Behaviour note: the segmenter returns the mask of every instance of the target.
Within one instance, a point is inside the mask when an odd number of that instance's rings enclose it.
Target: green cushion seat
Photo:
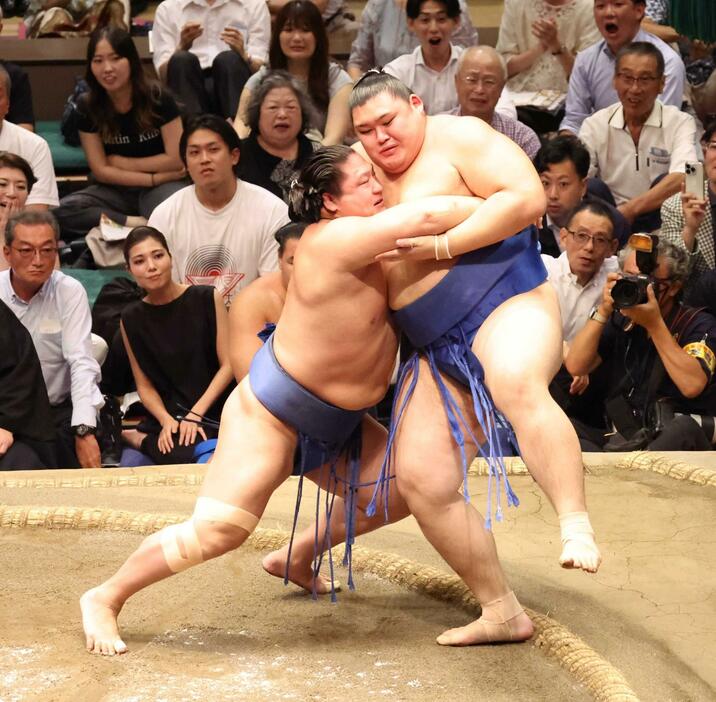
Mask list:
[[[56,174],[68,174],[87,173],[89,168],[83,149],[79,147],[70,146],[66,144],[60,130],[60,121],[36,121],[36,132],[48,142],[50,149]]]

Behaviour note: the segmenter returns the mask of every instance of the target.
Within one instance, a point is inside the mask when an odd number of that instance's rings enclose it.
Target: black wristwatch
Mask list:
[[[84,424],[79,424],[71,427],[71,431],[78,437],[84,437],[88,435],[96,435],[96,427]]]

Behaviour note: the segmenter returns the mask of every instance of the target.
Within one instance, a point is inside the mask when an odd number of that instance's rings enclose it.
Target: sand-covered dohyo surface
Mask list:
[[[357,592],[340,592],[337,605],[324,598],[314,603],[307,594],[262,572],[260,551],[250,546],[150,587],[130,600],[119,619],[130,653],[107,660],[84,652],[77,600],[83,591],[107,577],[141,541],[142,534],[98,528],[32,526],[16,521],[19,506],[94,508],[148,514],[188,515],[199,487],[195,484],[105,487],[32,487],[17,480],[58,477],[57,473],[0,474],[0,702],[33,700],[135,702],[150,700],[531,700],[716,700],[716,664],[712,663],[716,630],[716,593],[714,485],[610,466],[603,461],[586,476],[590,508],[606,561],[596,577],[558,569],[559,536],[553,511],[527,475],[512,479],[523,505],[494,530],[509,579],[525,607],[550,618],[540,620],[541,637],[525,644],[453,649],[438,647],[433,640],[443,629],[468,622],[475,614],[435,593],[435,598],[396,573],[372,574],[361,564],[356,573]],[[448,569],[426,543],[411,518],[361,539],[368,567],[373,554],[395,553],[396,562],[409,558],[413,568]],[[287,530],[292,513],[295,482],[289,481],[273,498],[260,527],[269,530]],[[553,633],[542,631],[545,621],[554,624],[562,641],[580,641],[593,657],[581,665],[572,643],[555,646]],[[472,477],[469,484],[477,506],[484,506],[485,478]],[[107,476],[149,475],[149,470],[96,472],[98,484],[107,484]],[[196,466],[179,469],[155,468],[153,474],[196,475]],[[89,472],[61,472],[75,482]],[[693,455],[687,459],[704,466],[703,456]],[[345,571],[338,568],[338,578],[345,584]]]

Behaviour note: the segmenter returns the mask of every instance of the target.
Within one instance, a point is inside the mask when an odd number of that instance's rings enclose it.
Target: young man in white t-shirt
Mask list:
[[[225,120],[213,115],[202,115],[189,121],[180,142],[180,153],[194,184],[175,193],[154,210],[148,223],[166,236],[173,259],[173,276],[178,282],[214,285],[222,294],[228,306],[235,294],[259,276],[278,269],[277,244],[273,236],[276,230],[289,221],[287,206],[282,200],[263,188],[239,180],[234,172],[240,157],[238,136]]]
[[[30,209],[46,209],[59,206],[58,193],[51,153],[47,142],[41,137],[4,119],[10,109],[10,78],[5,69],[0,66],[0,151],[6,151],[21,156],[30,164],[36,180],[25,206]]]

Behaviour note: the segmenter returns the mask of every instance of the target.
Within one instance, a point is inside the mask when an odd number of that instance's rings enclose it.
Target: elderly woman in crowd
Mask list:
[[[228,314],[220,294],[212,286],[189,286],[174,282],[171,277],[171,256],[164,235],[152,227],[142,226],[132,230],[124,243],[124,254],[129,270],[146,293],[144,298],[126,307],[122,313],[121,331],[140,398],[150,417],[135,430],[123,431],[123,438],[132,448],[140,450],[156,465],[193,462],[195,442],[218,435],[215,429],[202,423],[205,418],[212,424],[218,421],[233,378],[228,354]]]
[[[247,109],[252,99],[252,94],[269,69],[281,69],[287,71],[298,80],[310,98],[318,116],[316,127],[323,145],[332,145],[342,143],[350,127],[348,100],[352,84],[350,76],[337,64],[330,60],[327,34],[319,10],[310,0],[291,0],[279,11],[274,27],[269,52],[269,67],[263,67],[248,80],[241,97],[234,127],[242,138],[249,134]]]
[[[310,101],[295,78],[285,71],[273,71],[267,73],[252,96],[247,112],[248,125],[251,131],[248,137],[241,141],[239,165],[239,177],[243,180],[265,188],[287,202],[291,181],[296,177],[308,158],[319,145],[306,136],[306,132],[311,126],[314,116]]]
[[[412,52],[419,44],[418,37],[407,28],[406,0],[368,0],[361,14],[359,31],[352,45],[347,67],[347,71],[353,80],[357,80],[365,71],[378,66],[382,67],[399,56]],[[452,44],[466,47],[478,45],[478,34],[472,23],[466,0],[459,0],[460,8],[460,19],[458,25],[450,38]]]
[[[30,191],[36,180],[31,167],[27,161],[18,155],[5,151],[0,151],[0,239],[4,241],[3,237],[7,221],[14,214],[23,210]],[[6,270],[9,266],[4,256],[0,256],[0,270]]]
[[[80,238],[99,223],[102,212],[121,224],[132,226],[140,223],[135,217],[148,218],[156,206],[176,191],[187,185],[178,149],[182,126],[175,100],[146,76],[134,42],[125,30],[117,28],[105,28],[94,33],[88,42],[86,80],[90,90],[80,105],[79,131],[81,143],[87,158],[95,184],[63,198],[54,213],[60,224],[63,236],[67,240]]]

